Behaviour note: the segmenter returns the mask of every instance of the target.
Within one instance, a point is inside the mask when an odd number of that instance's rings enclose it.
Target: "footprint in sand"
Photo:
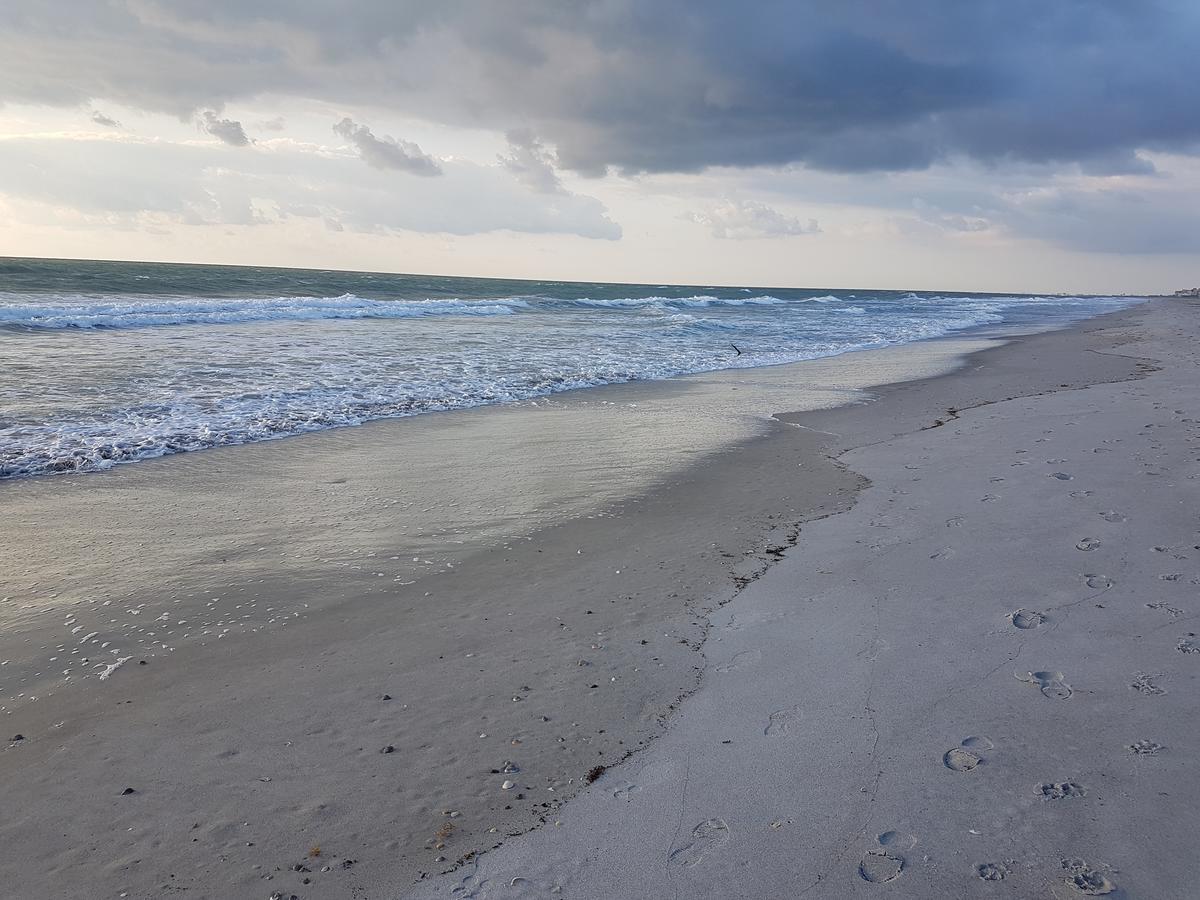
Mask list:
[[[616,799],[626,801],[631,801],[632,795],[641,791],[640,786],[626,781],[625,783],[615,788],[612,792],[612,796]]]
[[[860,861],[858,871],[861,878],[870,883],[887,883],[896,879],[904,872],[906,860],[902,853],[915,845],[916,839],[913,835],[900,831],[888,831],[879,835],[877,839],[878,846],[867,850]]]
[[[1108,510],[1099,513],[1099,516],[1106,521],[1112,523],[1118,523],[1127,521],[1127,517],[1120,513],[1114,510]]]
[[[985,881],[998,881],[1003,880],[1012,873],[1010,867],[1003,863],[984,863],[976,866],[976,873],[978,878]]]
[[[972,770],[980,764],[981,758],[972,752],[963,748],[954,748],[944,753],[943,762],[946,767],[954,771],[964,772]]]
[[[692,841],[671,853],[667,861],[674,865],[689,868],[695,866],[703,860],[704,856],[718,850],[729,841],[730,829],[722,818],[713,818],[697,824],[692,832]]]
[[[1142,672],[1136,672],[1133,680],[1130,685],[1131,688],[1143,694],[1152,696],[1165,694],[1166,690],[1157,684],[1157,679],[1164,677],[1161,673],[1152,675]]]
[[[975,736],[970,736],[963,739],[959,746],[948,750],[943,756],[943,763],[946,768],[959,772],[969,772],[984,762],[986,752],[994,749],[994,745],[987,737]]]
[[[1066,481],[1073,480],[1073,476],[1069,474],[1060,472],[1049,473],[1049,477],[1062,481]]]
[[[762,656],[761,651],[755,649],[738,652],[726,663],[715,668],[718,673],[727,673],[736,671],[755,664],[760,661]]]
[[[1143,739],[1135,742],[1127,747],[1128,751],[1136,755],[1147,756],[1157,755],[1161,752],[1166,749],[1165,746],[1151,740]]]
[[[872,849],[865,853],[859,865],[859,874],[862,879],[870,883],[886,883],[894,880],[902,874],[905,864],[905,857],[880,849]]]
[[[1090,537],[1085,537],[1076,543],[1076,549],[1085,552],[1089,552],[1095,549],[1101,545],[1101,541],[1098,539]]]
[[[1057,800],[1069,798],[1076,798],[1086,796],[1088,788],[1075,782],[1066,781],[1058,783],[1042,783],[1037,786],[1037,790],[1045,800]]]
[[[956,552],[952,547],[944,547],[931,554],[929,558],[937,560],[948,559],[954,556]]]
[[[1023,630],[1033,629],[1039,627],[1047,621],[1046,615],[1040,612],[1027,610],[1022,608],[1010,613],[1007,617],[1012,623],[1014,627]]]
[[[895,851],[902,851],[910,849],[916,845],[916,837],[909,833],[897,830],[889,830],[878,835],[877,842],[880,846]]]
[[[1173,618],[1182,615],[1183,611],[1160,601],[1155,603],[1147,603],[1146,607],[1150,609],[1161,610],[1166,612]]]
[[[1195,633],[1189,633],[1177,642],[1176,648],[1181,652],[1187,654],[1196,654],[1200,653],[1200,644]]]
[[[1078,499],[1089,497],[1093,495],[1093,491],[1089,490],[1078,490],[1069,492],[1069,496],[1073,498]]]
[[[966,517],[960,515],[956,515],[947,519],[945,523],[947,527],[960,527]]]
[[[1085,574],[1084,576],[1086,585],[1090,588],[1098,590],[1107,590],[1114,586],[1115,582],[1107,576],[1098,574]]]
[[[1053,699],[1065,700],[1072,696],[1073,690],[1064,680],[1064,676],[1062,672],[1040,671],[1038,672],[1014,673],[1016,678],[1020,681],[1038,686],[1044,696]]]
[[[1084,895],[1093,896],[1108,895],[1117,888],[1100,869],[1081,859],[1063,859],[1062,864],[1063,869],[1067,871],[1067,885]]]
[[[800,722],[803,713],[798,705],[793,707],[780,709],[770,713],[768,723],[764,730],[764,735],[769,736],[785,735]]]
[[[1155,546],[1151,548],[1153,552],[1169,554],[1173,559],[1184,560],[1188,559],[1188,555],[1177,552],[1178,548],[1165,546]]]

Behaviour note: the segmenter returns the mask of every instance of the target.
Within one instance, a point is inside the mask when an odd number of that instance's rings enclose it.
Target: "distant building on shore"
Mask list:
[[[1200,287],[1194,287],[1196,288],[1182,289],[1175,291],[1173,296],[1182,297],[1200,297]]]

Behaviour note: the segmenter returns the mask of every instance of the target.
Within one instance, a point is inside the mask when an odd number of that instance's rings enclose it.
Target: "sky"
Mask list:
[[[35,0],[6,10],[0,30],[0,254],[270,265],[551,279],[787,286],[1089,292],[1161,292],[1200,284],[1200,4],[1192,0],[654,0]]]

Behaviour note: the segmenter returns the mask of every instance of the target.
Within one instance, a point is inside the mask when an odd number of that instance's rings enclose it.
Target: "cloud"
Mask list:
[[[128,138],[43,136],[0,138],[0,195],[36,204],[43,216],[68,215],[96,226],[160,230],[181,226],[278,225],[293,219],[321,219],[333,230],[384,234],[397,231],[464,236],[504,231],[532,234],[565,234],[604,240],[619,239],[621,230],[598,200],[569,193],[548,195],[532,192],[515,181],[500,165],[484,166],[462,160],[446,162],[443,177],[398,181],[390,171],[369,167],[344,154],[282,138],[258,142],[234,158],[214,144]],[[89,160],[86,168],[77,165],[81,157]]]
[[[594,236],[617,240],[622,234],[621,228],[608,217],[605,207],[595,198],[570,191],[564,185],[555,169],[553,154],[527,129],[518,129],[507,133],[508,152],[497,157],[501,167],[513,175],[517,182],[537,194],[544,195],[546,203],[560,215],[567,217],[583,213],[603,224]]]
[[[212,110],[206,110],[201,115],[201,127],[207,132],[223,142],[232,146],[247,146],[250,142],[241,123],[235,120],[218,117]]]
[[[1015,232],[1055,243],[1074,250],[1124,254],[1200,253],[1200,190],[1180,191],[1167,188],[1157,191],[1126,189],[1088,189],[1054,186],[1032,190],[1010,198],[1004,214],[1005,224]]]
[[[1195,153],[1200,145],[1200,54],[1196,52],[1200,5],[1190,0],[1059,0],[912,0],[904,3],[875,0],[762,0],[752,12],[731,0],[662,0],[656,3],[456,0],[433,4],[387,0],[347,0],[336,5],[272,0],[192,0],[97,4],[92,0],[63,0],[53,5],[32,5],[0,30],[0,52],[8,65],[0,100],[70,105],[101,97],[137,108],[185,115],[268,94],[370,108],[447,124],[504,131],[521,121],[557,150],[557,167],[597,175],[612,167],[630,173],[798,163],[828,171],[910,171],[962,156],[997,164],[1025,161],[1105,165],[1134,159],[1139,148]]]
[[[121,128],[120,122],[94,109],[90,116],[92,122],[105,127],[114,128]]]
[[[422,176],[442,175],[442,168],[436,160],[424,153],[417,144],[386,136],[382,138],[376,137],[367,126],[357,124],[347,116],[333,126],[333,131],[355,146],[363,160],[372,168],[399,170]]]
[[[947,211],[922,198],[918,197],[913,200],[913,209],[920,222],[948,232],[981,232],[989,230],[993,225],[988,218],[979,214],[979,210],[975,209],[966,213],[958,211]]]
[[[689,213],[685,218],[710,228],[714,237],[725,239],[742,239],[804,235],[819,233],[821,229],[816,219],[802,220],[782,213],[760,202],[727,200],[704,212]]]
[[[554,168],[552,157],[537,138],[529,130],[514,130],[507,133],[508,147],[508,154],[498,156],[500,163],[522,183],[533,190],[544,193],[561,193],[565,190]]]

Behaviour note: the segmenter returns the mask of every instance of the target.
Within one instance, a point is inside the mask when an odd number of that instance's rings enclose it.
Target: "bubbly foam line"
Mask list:
[[[509,315],[527,304],[517,298],[502,302],[431,299],[416,301],[393,300],[379,301],[346,294],[336,297],[295,297],[216,299],[196,298],[106,301],[95,298],[48,298],[46,303],[0,303],[0,324],[33,328],[128,328],[169,325],[216,324],[236,324],[259,321],[294,321],[367,318],[392,319],[437,316],[480,316]]]
[[[127,656],[123,657],[117,657],[113,662],[106,664],[98,664],[97,668],[102,669],[99,673],[99,680],[106,680],[110,678],[114,672],[128,662],[133,656]]]
[[[677,298],[618,298],[616,309],[579,314],[580,301],[534,296],[479,300],[375,301],[353,296],[261,300],[221,299],[203,302],[239,313],[306,300],[315,309],[408,308],[431,316],[464,304],[478,310],[496,306],[541,314],[516,331],[498,324],[436,322],[421,334],[438,336],[398,355],[394,349],[407,340],[392,328],[366,329],[343,336],[293,327],[272,338],[281,348],[264,367],[245,348],[262,346],[253,328],[218,333],[208,342],[204,330],[163,341],[151,331],[137,336],[150,347],[176,343],[188,348],[182,358],[192,366],[168,372],[134,367],[136,393],[117,377],[123,399],[106,400],[104,395],[65,393],[58,407],[48,406],[44,389],[29,387],[0,428],[0,478],[103,470],[120,464],[220,446],[251,443],[383,419],[529,399],[574,389],[639,380],[660,380],[690,373],[781,364],[929,339],[1026,315],[1025,309],[1048,301],[1053,315],[1080,317],[1136,301],[1118,298],[949,297],[865,294],[781,299],[763,295],[713,303],[708,294]],[[97,353],[128,353],[99,340]],[[211,368],[209,353],[237,364]],[[56,298],[61,305],[73,300],[99,305],[96,298]],[[142,305],[188,302],[147,297]],[[455,344],[457,329],[465,329],[470,341]],[[129,306],[125,297],[107,301],[109,306]],[[89,391],[90,381],[64,382]],[[52,353],[61,354],[61,341],[54,339]],[[727,347],[733,341],[740,351],[735,358]]]
[[[545,298],[550,304],[557,304],[567,307],[574,306],[604,308],[682,307],[745,306],[779,305],[794,302],[767,295],[749,297],[724,298],[710,295],[697,295],[686,297],[656,296],[617,298],[582,298],[563,300],[556,300]]]

